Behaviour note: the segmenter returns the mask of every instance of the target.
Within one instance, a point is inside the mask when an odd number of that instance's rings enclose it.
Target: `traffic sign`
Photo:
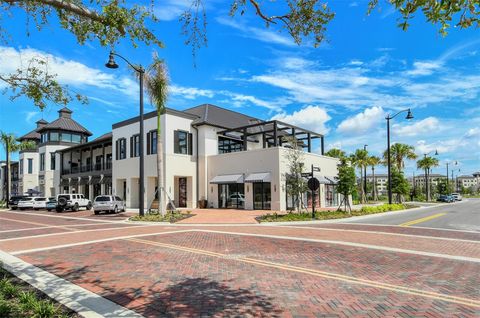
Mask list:
[[[314,177],[313,177],[309,179],[307,183],[308,184],[308,188],[312,191],[315,191],[319,189],[320,183],[318,179]]]

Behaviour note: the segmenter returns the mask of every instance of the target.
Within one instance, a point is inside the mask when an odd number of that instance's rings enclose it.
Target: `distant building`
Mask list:
[[[462,175],[457,177],[457,183],[458,189],[464,188],[477,190],[480,186],[480,172],[476,172],[471,175]]]
[[[374,178],[373,179],[373,175],[368,175],[367,173],[367,182],[376,184],[376,191],[377,195],[386,195],[388,190],[388,175],[386,174],[375,174]]]

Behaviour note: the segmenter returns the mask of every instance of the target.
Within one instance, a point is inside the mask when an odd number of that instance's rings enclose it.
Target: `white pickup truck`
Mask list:
[[[90,210],[92,207],[91,201],[85,198],[83,194],[58,194],[57,197],[57,201],[56,212],[62,212],[66,210],[77,211],[81,208],[86,208],[86,210]]]

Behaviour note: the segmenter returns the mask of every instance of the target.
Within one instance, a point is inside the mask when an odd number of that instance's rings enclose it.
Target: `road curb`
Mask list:
[[[0,251],[0,261],[2,266],[11,273],[44,293],[51,298],[86,318],[115,317],[130,317],[134,318],[143,316],[137,313],[119,305],[105,298],[55,275],[45,271],[10,254]]]

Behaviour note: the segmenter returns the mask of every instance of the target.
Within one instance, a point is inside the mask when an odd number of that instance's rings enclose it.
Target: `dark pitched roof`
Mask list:
[[[96,138],[89,142],[97,142],[106,140],[111,139],[112,139],[113,134],[111,133],[113,132],[110,132],[106,133]]]
[[[42,131],[54,129],[63,130],[82,133],[87,135],[90,136],[93,134],[85,128],[74,120],[70,118],[62,117],[60,117],[54,121],[44,126],[38,130],[38,132],[42,132]]]
[[[19,141],[26,140],[39,140],[41,139],[41,135],[37,132],[38,128],[34,130],[33,130],[26,134],[18,138]]]
[[[263,121],[259,119],[249,116],[230,110],[213,105],[209,104],[203,104],[198,106],[184,110],[184,112],[198,116],[199,118],[193,121],[192,125],[208,124],[224,128],[234,128],[256,123]]]

